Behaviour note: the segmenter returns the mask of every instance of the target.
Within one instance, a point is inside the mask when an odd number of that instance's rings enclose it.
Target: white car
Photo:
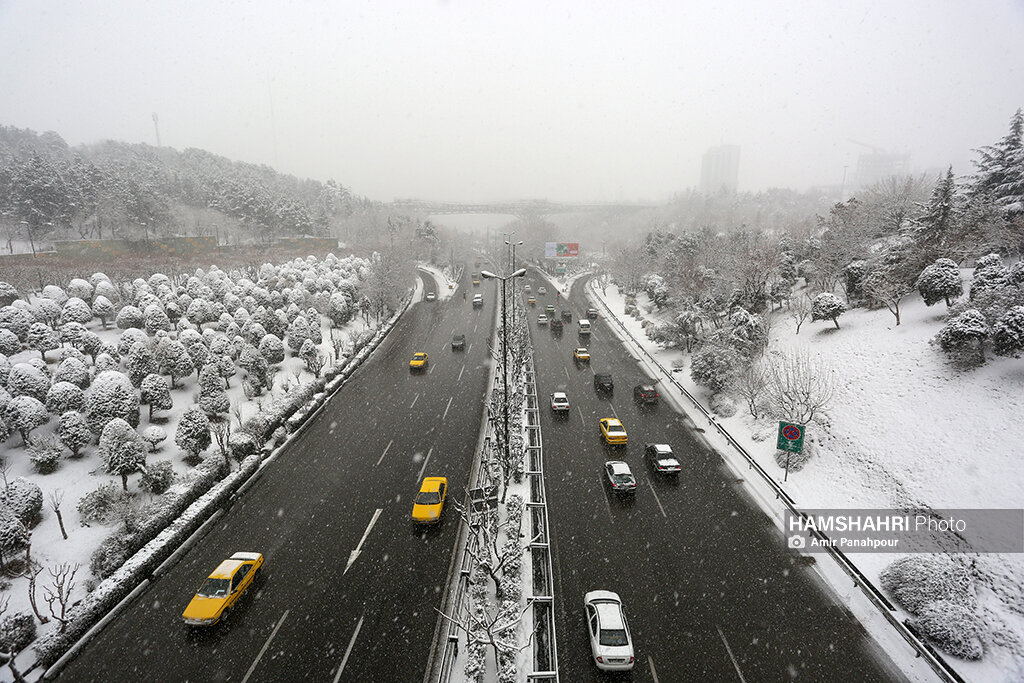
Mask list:
[[[538,315],[538,325],[546,325],[548,322],[548,318],[546,314],[542,313]]]
[[[634,494],[636,491],[636,481],[627,463],[622,461],[607,461],[605,465],[606,476],[613,491],[617,493]]]
[[[652,466],[659,472],[667,474],[679,474],[681,467],[679,462],[674,456],[671,446],[667,444],[662,444],[648,443],[645,447],[645,453]]]
[[[429,301],[434,301],[436,298],[436,294],[433,292],[428,292],[426,295],[426,300]]]
[[[632,670],[634,663],[634,650],[626,619],[619,596],[614,591],[596,590],[586,593],[584,597],[589,640],[595,664],[599,670],[612,671]]]
[[[524,287],[524,291],[528,293],[532,291],[531,285],[527,284],[525,284]]]
[[[543,295],[547,293],[546,287],[542,286],[541,285],[538,289],[538,294]]]
[[[569,400],[565,392],[559,392],[551,393],[551,410],[558,412],[568,412],[570,407]]]

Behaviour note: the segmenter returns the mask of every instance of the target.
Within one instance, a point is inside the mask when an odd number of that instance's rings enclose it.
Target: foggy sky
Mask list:
[[[337,180],[359,194],[382,200],[411,197],[455,201],[543,198],[565,201],[661,199],[698,184],[701,156],[710,145],[740,145],[740,190],[839,184],[864,149],[849,138],[893,152],[910,152],[916,169],[972,173],[973,149],[1005,137],[1013,111],[1024,105],[1024,6],[1020,0],[835,2],[536,1],[496,2],[492,0],[328,2],[48,2],[0,0],[0,124],[60,133],[71,144],[111,139],[156,144],[152,114],[158,112],[162,144],[176,148],[197,147],[241,161],[264,163],[295,176]]]

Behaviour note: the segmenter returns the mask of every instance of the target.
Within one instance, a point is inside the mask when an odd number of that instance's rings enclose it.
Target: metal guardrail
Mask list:
[[[895,612],[895,608],[885,595],[854,565],[844,553],[833,546],[825,533],[813,529],[811,533],[823,541],[823,545],[866,597],[873,603],[892,626],[917,652],[916,656],[923,658],[940,678],[948,683],[965,683],[963,679],[930,644],[917,635]],[[639,351],[660,370],[667,380],[672,383],[748,463],[748,468],[756,471],[791,512],[805,519],[807,515],[796,507],[795,501],[767,471],[757,463],[741,444],[718,423],[707,409],[675,379],[671,371],[666,368],[643,347],[622,323],[600,296],[595,292],[587,292],[590,299],[599,305],[607,314],[605,318],[614,322]],[[591,280],[585,285],[593,290],[597,285]]]

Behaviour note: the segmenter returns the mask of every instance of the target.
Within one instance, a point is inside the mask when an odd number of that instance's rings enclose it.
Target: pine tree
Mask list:
[[[173,402],[167,382],[159,374],[148,374],[142,381],[141,386],[141,402],[149,405],[149,420],[152,421],[154,410],[170,410],[173,406]]]
[[[11,428],[16,429],[20,433],[24,444],[28,444],[30,435],[33,430],[49,421],[50,416],[42,402],[31,396],[23,395],[12,398],[6,407],[5,416]]]
[[[211,417],[226,413],[230,407],[230,400],[224,388],[223,379],[216,364],[211,363],[204,366],[199,373],[199,406],[207,415]]]
[[[169,340],[161,349],[160,367],[162,372],[171,378],[171,389],[176,388],[178,379],[188,376],[195,368],[191,357],[183,344],[176,340]]]
[[[1024,348],[1024,306],[1015,306],[1010,310],[992,326],[992,334],[993,350],[996,355],[1019,358]]]
[[[812,305],[812,321],[823,320],[832,320],[838,330],[839,328],[838,317],[847,310],[845,304],[834,295],[828,292],[817,295],[814,299]]]
[[[88,445],[92,438],[92,433],[84,416],[78,411],[69,411],[62,414],[59,419],[57,430],[58,437],[61,441],[72,453],[74,457],[79,456],[83,448]]]
[[[940,258],[926,268],[917,279],[916,286],[926,305],[930,306],[944,299],[948,309],[951,304],[950,298],[957,298],[963,294],[963,286],[958,267],[954,261],[946,258]]]
[[[1024,110],[1018,109],[1011,120],[1009,133],[998,144],[975,150],[981,158],[975,162],[978,172],[975,177],[974,192],[979,193],[990,193],[997,203],[1011,216],[1024,213]]]
[[[208,418],[198,407],[192,406],[183,413],[178,425],[175,436],[175,443],[194,458],[211,445],[210,424]]]

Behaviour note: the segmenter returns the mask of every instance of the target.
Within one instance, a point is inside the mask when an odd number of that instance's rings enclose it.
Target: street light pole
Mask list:
[[[510,237],[504,244],[511,246],[511,260],[507,271],[510,272],[516,267],[515,252],[516,246],[523,244],[523,240],[515,243],[511,242],[511,235],[515,235],[514,231],[509,233]],[[515,310],[513,306],[512,317],[512,325],[515,326]]]

